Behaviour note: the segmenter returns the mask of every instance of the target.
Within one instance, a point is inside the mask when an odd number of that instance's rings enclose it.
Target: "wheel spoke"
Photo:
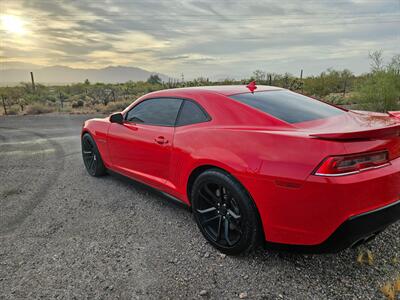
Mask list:
[[[89,171],[90,169],[91,171],[94,164],[94,160],[95,162],[94,157],[95,156],[93,156],[90,162],[89,169]]]
[[[229,215],[233,217],[235,220],[239,220],[241,217],[240,215],[236,214],[233,210],[229,209],[228,210]]]
[[[83,141],[83,145],[85,150],[91,150],[92,148],[92,146],[87,139],[84,139]]]
[[[220,197],[219,199],[209,188],[207,184],[204,188],[205,191],[209,197],[211,197],[212,200],[216,203],[218,203],[220,201]]]
[[[222,217],[220,216],[218,224],[218,228],[216,237],[216,241],[217,241],[221,239],[222,227]]]
[[[214,207],[216,204],[217,203],[215,203],[208,197],[202,192],[204,191],[200,191],[199,194],[208,204]]]
[[[91,170],[94,172],[96,171],[97,164],[97,160],[95,155],[93,155],[93,162]]]
[[[202,210],[198,209],[197,208],[197,212],[199,212],[201,214],[205,214],[218,210],[214,207],[212,207],[210,208]]]
[[[93,154],[92,153],[91,151],[83,151],[83,155],[84,159],[88,160],[88,159],[90,160],[91,159]]]
[[[209,218],[201,222],[203,226],[208,224],[213,221],[221,217],[219,216],[221,215],[216,215],[214,216]]]
[[[231,246],[232,244],[232,243],[229,237],[229,220],[227,219],[225,219],[224,224],[224,238],[228,245]]]

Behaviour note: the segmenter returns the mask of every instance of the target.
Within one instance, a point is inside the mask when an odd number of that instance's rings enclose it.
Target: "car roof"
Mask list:
[[[188,92],[194,93],[199,92],[208,92],[221,94],[227,96],[244,93],[248,93],[251,91],[244,85],[222,85],[220,86],[210,86],[190,87],[180,88],[164,90],[160,90],[164,93]],[[281,90],[282,88],[271,86],[261,85],[257,85],[256,92],[264,91]]]

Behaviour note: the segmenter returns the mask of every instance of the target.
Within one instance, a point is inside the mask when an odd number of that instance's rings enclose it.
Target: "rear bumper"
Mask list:
[[[271,248],[278,249],[294,250],[295,251],[313,253],[333,253],[338,252],[359,243],[361,243],[373,237],[391,224],[394,223],[400,219],[400,200],[378,209],[361,214],[350,218],[340,225],[337,229],[327,240],[320,244],[316,245],[289,245],[267,242],[267,246]]]

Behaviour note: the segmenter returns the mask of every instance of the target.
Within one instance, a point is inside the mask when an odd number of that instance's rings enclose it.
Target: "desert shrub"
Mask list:
[[[400,78],[399,74],[391,71],[377,71],[368,76],[357,86],[354,98],[362,109],[384,112],[390,110],[394,110],[399,109],[400,91],[400,85],[399,87]]]
[[[328,69],[320,74],[319,76],[311,76],[304,79],[303,90],[305,94],[323,97],[321,96],[326,96],[332,93],[341,93],[346,92],[351,89],[352,86],[355,79],[355,76],[348,70],[344,70],[340,71],[332,69]]]
[[[96,107],[96,111],[99,112],[105,113],[107,114],[115,112],[119,112],[123,110],[133,102],[130,101],[122,101],[118,102],[113,102],[108,104],[107,106],[103,105],[97,105]]]
[[[71,106],[73,107],[71,108],[79,108],[84,106],[84,101],[82,100],[76,100],[78,101],[74,101]]]
[[[27,107],[26,114],[30,114],[34,115],[37,114],[41,114],[53,112],[55,111],[54,107],[51,107],[42,103],[33,103],[33,104]]]
[[[18,114],[20,110],[18,106],[14,105],[10,107],[7,110],[7,114],[10,115],[16,115]]]
[[[326,102],[336,105],[340,105],[345,104],[345,100],[343,96],[339,94],[333,94],[333,93],[328,95],[323,98]]]
[[[325,102],[335,105],[340,106],[346,106],[351,105],[355,103],[353,98],[352,98],[351,94],[348,94],[344,97],[342,93],[332,93],[322,98]]]

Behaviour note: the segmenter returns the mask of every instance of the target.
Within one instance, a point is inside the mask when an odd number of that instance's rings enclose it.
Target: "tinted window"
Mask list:
[[[344,112],[337,108],[312,98],[288,91],[282,90],[277,91],[271,91],[241,94],[230,96],[232,98],[262,111],[273,116],[289,123],[294,123],[307,121],[325,118],[341,114]]]
[[[207,116],[201,108],[195,103],[191,101],[184,101],[183,105],[179,114],[179,118],[177,124],[178,125],[185,125],[204,122],[209,120]]]
[[[129,111],[127,115],[126,120],[136,123],[141,123],[154,125],[169,126],[174,126],[176,121],[177,116],[182,100],[179,99],[161,98],[159,99],[154,99],[146,100],[140,103],[134,107]]]

